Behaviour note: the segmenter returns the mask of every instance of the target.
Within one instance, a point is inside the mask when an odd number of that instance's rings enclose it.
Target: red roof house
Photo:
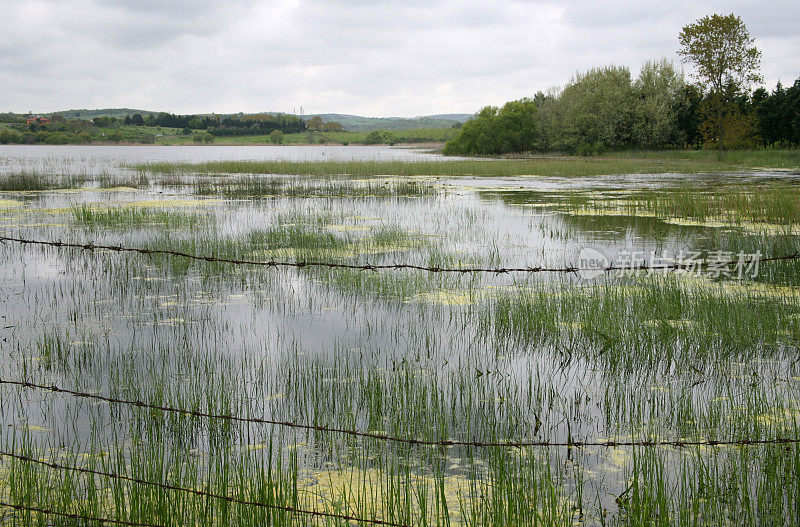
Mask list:
[[[27,119],[26,124],[30,125],[31,124],[50,124],[50,119],[39,116],[34,116],[36,117],[30,117]]]

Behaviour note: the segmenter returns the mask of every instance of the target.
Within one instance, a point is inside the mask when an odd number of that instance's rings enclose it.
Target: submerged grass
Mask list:
[[[178,212],[166,209],[130,207],[101,207],[85,205],[81,205],[70,209],[74,225],[89,228],[109,228],[122,229],[146,227],[158,227],[168,229],[208,226],[213,223],[213,217],[208,214],[188,212]]]
[[[714,190],[681,187],[668,189],[654,189],[607,197],[589,193],[572,193],[561,207],[574,212],[590,212],[601,215],[617,214],[651,216],[661,219],[693,220],[699,222],[715,222],[734,225],[746,223],[767,223],[789,227],[800,223],[800,192],[796,187],[784,184],[746,188],[725,188]]]
[[[74,179],[55,178],[35,173],[15,173],[4,176],[0,176],[0,191],[5,192],[25,192],[75,188],[80,183]]]
[[[48,384],[192,411],[270,419],[429,440],[504,441],[747,439],[797,437],[800,414],[800,266],[795,261],[764,265],[753,280],[736,281],[693,276],[623,276],[580,282],[575,278],[441,275],[313,269],[266,269],[156,257],[3,246],[0,252],[0,377]],[[337,434],[202,418],[123,405],[96,404],[55,394],[0,387],[0,448],[34,457],[264,503],[423,526],[509,526],[796,525],[800,458],[798,445],[581,449],[422,447]],[[352,169],[367,177],[393,164],[265,164],[263,169],[337,170],[312,178],[188,174],[109,176],[141,185],[115,202],[103,201],[104,192],[43,193],[8,204],[9,218],[67,215],[73,228],[15,225],[15,235],[54,239],[77,238],[232,258],[361,263],[417,263],[438,266],[567,263],[571,248],[597,243],[597,226],[549,212],[595,208],[603,230],[604,212],[614,213],[614,231],[599,239],[613,249],[671,247],[787,254],[799,248],[796,234],[658,223],[660,229],[639,229],[649,216],[697,221],[766,222],[791,230],[797,226],[796,190],[789,179],[755,187],[736,178],[717,189],[543,191],[506,202],[477,199],[474,190],[439,194],[429,182],[342,180],[334,175]],[[202,497],[183,492],[5,460],[0,466],[0,495],[4,501],[65,512],[170,525],[362,525]],[[526,171],[540,161],[475,161],[461,169],[501,173],[510,165]],[[0,524],[59,524],[60,518],[0,510]],[[453,165],[406,166],[409,174]],[[541,210],[517,206],[527,201],[547,205]],[[585,171],[611,169],[617,159]]]
[[[404,181],[368,182],[364,184],[355,184],[330,180],[305,182],[290,178],[267,178],[255,176],[242,178],[225,179],[217,178],[211,180],[199,179],[193,184],[196,195],[212,195],[230,197],[276,197],[299,198],[319,197],[334,198],[384,198],[407,197],[429,197],[438,194],[438,189],[424,182]]]

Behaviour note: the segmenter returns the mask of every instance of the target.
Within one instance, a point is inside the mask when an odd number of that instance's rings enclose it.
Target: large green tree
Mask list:
[[[679,36],[681,47],[679,54],[683,56],[685,62],[691,62],[695,67],[694,76],[702,87],[707,91],[713,104],[717,147],[721,150],[723,146],[723,128],[727,103],[726,96],[749,89],[752,83],[762,81],[759,71],[761,53],[754,45],[754,41],[741,18],[733,14],[727,15],[714,14],[702,18],[684,27]]]
[[[319,132],[323,130],[324,126],[324,122],[320,116],[314,116],[305,123],[308,129],[314,132]]]
[[[446,143],[443,153],[450,155],[463,155],[467,154],[488,155],[529,151],[534,149],[538,131],[536,105],[532,99],[524,98],[519,100],[507,102],[502,108],[488,106],[479,111],[474,117],[465,123],[455,137]]]
[[[632,125],[635,115],[635,96],[628,67],[608,66],[600,68],[594,68],[583,74],[576,75],[564,89],[556,101],[554,110],[556,114],[552,145],[556,150],[586,154],[592,154],[612,149],[624,148],[631,144]]]
[[[648,61],[642,66],[639,76],[634,84],[635,110],[632,133],[633,144],[649,148],[656,148],[683,144],[686,138],[680,131],[678,113],[682,103],[684,86],[683,75],[674,66],[672,62],[666,59],[655,61]]]

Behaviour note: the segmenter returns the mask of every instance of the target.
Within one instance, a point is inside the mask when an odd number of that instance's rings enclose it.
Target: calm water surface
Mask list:
[[[560,299],[580,295],[606,302],[644,289],[648,283],[603,278],[587,283],[574,276],[451,276],[416,273],[332,273],[311,269],[265,269],[190,263],[175,259],[0,245],[0,376],[40,383],[243,415],[390,433],[397,436],[487,440],[547,440],[705,436],[712,430],[724,438],[744,422],[781,425],[785,407],[795,413],[800,391],[796,345],[788,337],[792,322],[782,322],[779,344],[740,357],[724,348],[702,349],[700,369],[679,368],[682,353],[694,361],[697,322],[681,311],[642,319],[612,337],[593,329],[594,320],[575,322]],[[308,194],[199,195],[192,176],[178,184],[155,177],[140,189],[118,187],[0,194],[0,234],[30,238],[171,248],[199,254],[223,254],[245,248],[247,258],[289,260],[310,254],[354,263],[465,266],[563,266],[575,264],[581,248],[592,247],[612,257],[623,251],[678,253],[681,249],[748,242],[759,235],[754,226],[671,221],[647,215],[601,213],[567,206],[581,198],[601,201],[611,206],[622,197],[644,188],[682,186],[699,192],[729,186],[795,184],[780,173],[754,172],[723,175],[618,175],[597,177],[417,178],[435,192],[392,196],[359,195],[358,188],[398,184],[397,177],[368,180],[283,177],[281,185],[309,190]],[[374,455],[339,438],[323,439],[270,427],[241,425],[221,440],[198,423],[178,424],[137,410],[5,387],[0,390],[0,421],[8,449],[14,440],[46,453],[56,448],[80,454],[99,449],[129,451],[142,435],[189,464],[243,450],[267,456],[263,445],[274,441],[279,456],[297,456],[303,473],[326,469],[332,460],[371,470]],[[120,165],[150,161],[271,160],[425,160],[442,158],[422,151],[384,147],[13,147],[0,147],[0,170],[119,175]],[[567,491],[586,480],[584,494],[614,512],[634,466],[631,450],[587,450],[541,454],[556,472],[569,466],[559,482]],[[553,326],[542,316],[540,332],[564,333],[563,340],[527,343],[495,330],[499,301],[523,303],[545,291],[553,301],[544,307],[555,312]],[[467,456],[458,449],[449,449],[443,462],[446,485],[455,485],[496,462],[485,450]],[[798,298],[786,284],[763,283],[756,301],[771,304],[782,321]],[[701,300],[725,290],[700,279],[681,283],[677,302],[692,307],[692,287],[702,287]],[[652,336],[651,347],[629,352],[640,368],[623,367],[628,339],[639,332]],[[660,450],[658,455],[675,479],[691,450]],[[425,472],[429,460],[414,452],[388,450],[390,454]],[[94,224],[86,213],[111,211],[145,211]],[[734,296],[726,307],[733,327],[748,323]],[[313,189],[342,183],[335,193],[314,195]],[[597,516],[583,518],[589,526],[603,523]],[[523,323],[540,315],[532,311],[519,319]],[[758,244],[783,234],[765,234]]]
[[[327,146],[323,145],[297,146],[167,146],[94,146],[56,145],[52,146],[30,145],[0,145],[0,171],[34,170],[39,172],[90,173],[116,168],[122,165],[149,162],[199,162],[229,160],[247,160],[258,161],[277,160],[296,161],[397,160],[416,161],[423,160],[460,159],[452,157],[446,157],[420,149],[384,146]]]

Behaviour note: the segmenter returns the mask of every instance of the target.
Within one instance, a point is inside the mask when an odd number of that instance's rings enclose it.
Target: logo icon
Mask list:
[[[610,265],[610,260],[601,252],[593,248],[586,247],[580,250],[578,261],[578,275],[585,280],[591,280],[605,273],[604,269]]]

